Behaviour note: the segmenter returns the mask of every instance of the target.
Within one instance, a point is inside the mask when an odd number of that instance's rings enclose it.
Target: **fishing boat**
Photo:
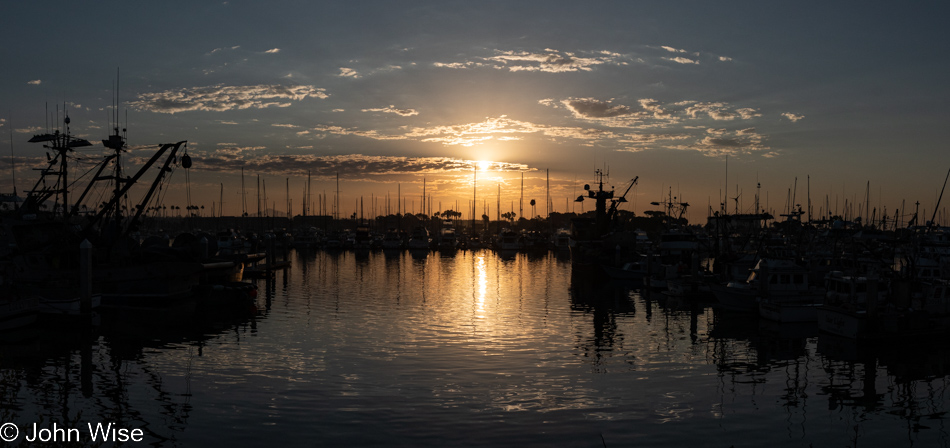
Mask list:
[[[552,243],[555,250],[559,251],[570,252],[571,234],[570,229],[566,228],[559,228],[555,233],[552,239]]]
[[[301,231],[294,233],[294,239],[293,244],[296,249],[305,250],[316,249],[322,245],[323,237],[323,232],[315,227],[311,226]]]
[[[421,225],[414,228],[411,234],[407,245],[410,250],[419,251],[423,250],[428,251],[431,247],[431,238],[428,229]]]
[[[405,241],[402,232],[400,232],[395,228],[389,228],[385,233],[383,237],[382,244],[382,248],[385,250],[400,250],[405,248]]]
[[[882,304],[877,282],[869,282],[866,276],[846,275],[840,271],[833,271],[826,276],[826,299],[824,304],[817,309],[818,326],[820,331],[852,339],[866,338],[870,336],[870,314],[874,314]]]
[[[763,258],[754,266],[746,280],[741,282],[733,281],[723,285],[713,285],[711,288],[720,306],[728,310],[744,312],[758,312],[761,317],[781,322],[814,322],[817,318],[816,310],[822,303],[824,296],[824,289],[809,284],[807,268],[798,264],[791,260],[781,259],[767,259]]]
[[[98,168],[81,192],[75,195],[70,190],[68,162],[75,147],[91,146],[87,140],[72,138],[66,116],[64,130],[34,136],[29,142],[42,143],[47,152],[49,166],[40,171],[40,177],[17,210],[3,221],[4,230],[13,235],[15,249],[8,259],[13,271],[17,290],[23,297],[35,297],[49,309],[71,314],[79,305],[79,286],[85,282],[91,282],[94,304],[98,301],[103,306],[161,306],[189,296],[204,266],[196,260],[180,259],[181,253],[175,248],[139,244],[136,238],[150,204],[155,198],[159,186],[174,168],[190,165],[186,141],[161,145],[133,176],[123,174],[120,159],[126,150],[125,137],[117,131],[102,143],[113,152],[99,161]],[[158,164],[157,173],[139,203],[124,208],[130,190]],[[90,212],[84,205],[95,191],[108,198]],[[81,258],[80,243],[91,245],[88,258]],[[111,175],[102,174],[109,166],[113,169]]]
[[[439,250],[444,252],[457,250],[459,245],[458,238],[454,227],[450,221],[443,225],[440,231],[438,246]]]
[[[0,331],[14,330],[28,326],[34,323],[37,319],[39,308],[39,299],[36,297],[12,297],[10,298],[0,299]]]
[[[588,184],[583,187],[588,195],[580,195],[574,202],[584,202],[587,198],[595,201],[595,213],[594,218],[572,218],[571,223],[571,260],[574,265],[596,266],[605,264],[613,266],[617,244],[609,240],[610,233],[615,229],[620,205],[628,201],[624,198],[638,181],[638,177],[633,178],[628,184],[623,194],[616,198],[614,189],[604,190],[604,171],[597,169],[596,173],[597,179],[596,190]]]
[[[626,262],[619,267],[617,267],[606,265],[602,267],[610,278],[621,280],[643,280],[649,273],[648,261],[646,257],[644,257],[636,261]]]
[[[495,245],[498,251],[519,251],[522,247],[521,236],[516,232],[505,227],[499,234],[496,239]]]
[[[364,224],[359,224],[352,236],[352,246],[354,249],[363,251],[368,250],[372,247],[373,239],[372,235],[368,226]]]

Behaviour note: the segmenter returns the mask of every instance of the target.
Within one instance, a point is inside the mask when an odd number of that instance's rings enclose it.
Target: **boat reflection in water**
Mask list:
[[[142,430],[146,441],[156,444],[174,443],[193,417],[191,386],[196,379],[191,367],[204,355],[207,345],[244,343],[257,335],[258,323],[267,316],[265,311],[243,306],[207,308],[200,303],[220,302],[222,294],[210,291],[195,296],[196,305],[185,311],[177,307],[165,310],[105,309],[89,323],[78,320],[41,322],[33,326],[3,333],[0,345],[0,410],[6,422],[14,422],[23,431],[34,423],[86,430],[87,423],[111,423],[117,427]],[[84,431],[80,442],[91,443]]]
[[[76,424],[103,421],[143,430],[149,445],[409,446],[855,446],[945,446],[950,437],[944,427],[950,345],[933,341],[897,346],[830,337],[810,327],[760,321],[754,313],[732,313],[697,302],[644,291],[630,282],[614,281],[572,266],[570,258],[522,253],[504,258],[489,250],[459,250],[452,256],[414,256],[409,250],[354,252],[297,252],[289,269],[258,280],[257,313],[238,310],[224,315],[215,307],[190,315],[102,317],[99,327],[53,327],[38,325],[3,334],[0,352],[0,414],[21,427],[40,421]]]

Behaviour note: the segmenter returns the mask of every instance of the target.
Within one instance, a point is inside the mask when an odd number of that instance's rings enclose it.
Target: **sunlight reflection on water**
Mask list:
[[[847,445],[856,438],[896,445],[946,446],[947,376],[937,365],[950,351],[933,351],[919,361],[933,371],[919,376],[914,358],[886,352],[874,357],[846,343],[812,335],[767,337],[747,316],[723,315],[708,306],[641,292],[633,285],[610,282],[573,272],[569,259],[553,255],[500,257],[489,251],[459,252],[451,255],[355,252],[296,254],[291,269],[259,283],[259,316],[215,319],[181,329],[159,322],[154,329],[135,329],[144,339],[131,338],[125,330],[104,331],[96,337],[92,397],[55,385],[81,383],[71,365],[81,356],[73,337],[42,335],[49,344],[3,345],[3,411],[21,421],[83,410],[83,418],[106,417],[121,409],[128,424],[148,427],[155,445],[252,445],[601,446],[601,434],[609,446]]]

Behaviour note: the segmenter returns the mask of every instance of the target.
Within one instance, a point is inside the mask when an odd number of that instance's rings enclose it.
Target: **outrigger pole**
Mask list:
[[[134,176],[127,180],[118,195],[114,196],[90,221],[87,225],[87,229],[92,227],[96,223],[113,207],[117,205],[119,201],[147,171],[167,150],[171,148],[172,152],[166,160],[164,165],[145,197],[137,207],[136,213],[129,223],[127,230],[136,224],[157,186],[166,172],[170,171],[169,166],[174,158],[177,151],[181,145],[188,141],[182,141],[172,144],[164,144],[155,155],[152,156]]]

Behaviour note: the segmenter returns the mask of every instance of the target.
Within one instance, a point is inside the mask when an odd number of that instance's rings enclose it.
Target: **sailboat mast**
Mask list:
[[[807,198],[808,218],[808,222],[812,221],[811,220],[812,210],[812,206],[810,198],[810,175],[808,175],[807,178]]]
[[[15,159],[14,155],[13,130],[11,123],[10,132],[10,137],[11,159],[11,174],[13,185],[13,194],[14,210],[18,209],[18,206],[16,182]]]
[[[477,189],[477,166],[473,166],[473,192],[472,215],[472,233],[475,234],[476,226],[476,211],[477,205],[476,201]]]

